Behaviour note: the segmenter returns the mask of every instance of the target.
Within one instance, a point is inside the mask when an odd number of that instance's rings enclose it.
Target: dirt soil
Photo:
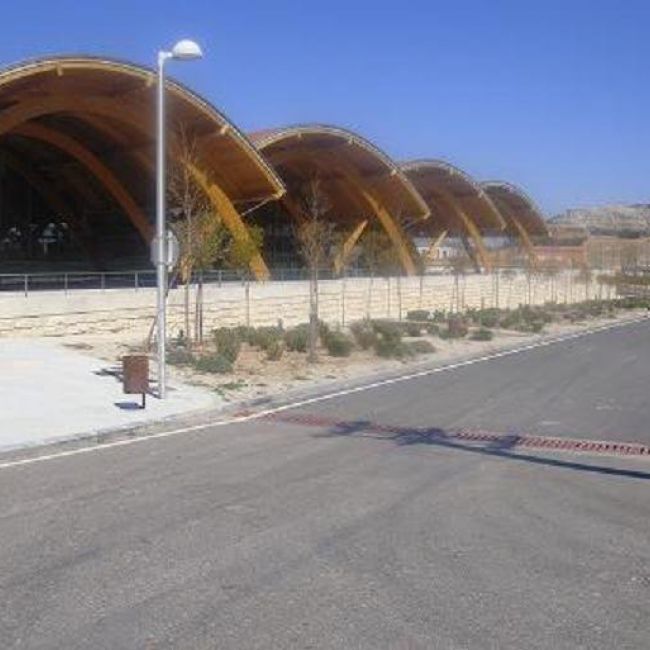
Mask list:
[[[444,340],[436,336],[404,337],[404,341],[428,340],[435,346],[435,353],[416,356],[405,360],[385,359],[379,358],[371,351],[354,350],[348,358],[331,358],[325,350],[320,350],[317,364],[307,363],[306,354],[286,351],[280,360],[268,361],[264,352],[244,344],[232,374],[207,374],[198,372],[194,368],[169,366],[170,381],[176,377],[185,383],[207,387],[217,392],[227,401],[243,401],[283,394],[292,391],[309,389],[348,380],[358,380],[378,374],[406,371],[411,367],[424,364],[441,365],[471,356],[478,356],[549,337],[574,332],[615,322],[637,318],[648,312],[628,310],[620,313],[614,318],[596,318],[580,323],[550,323],[540,334],[528,334],[507,330],[493,329],[494,337],[492,341],[473,341],[469,339]],[[84,350],[112,363],[118,363],[123,355],[142,350],[142,341],[138,339],[115,339],[115,335],[77,335],[60,338],[61,343],[68,347]]]

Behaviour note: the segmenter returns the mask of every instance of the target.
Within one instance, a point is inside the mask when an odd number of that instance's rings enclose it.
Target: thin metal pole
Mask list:
[[[163,400],[166,396],[166,293],[167,277],[165,236],[165,121],[164,64],[169,55],[165,52],[158,52],[157,124],[156,192],[156,233],[158,249],[156,269],[157,273],[157,340],[158,384],[158,397]]]

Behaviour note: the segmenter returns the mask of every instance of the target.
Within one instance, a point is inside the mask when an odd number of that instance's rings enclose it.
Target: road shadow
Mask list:
[[[455,433],[438,427],[422,428],[407,428],[379,425],[368,420],[356,420],[337,423],[323,432],[314,435],[317,437],[365,437],[391,441],[400,446],[425,445],[443,447],[467,453],[501,458],[517,462],[554,467],[570,470],[640,480],[650,480],[650,472],[639,470],[612,467],[518,452],[513,451],[522,437],[515,434],[502,437],[484,444],[463,442],[458,440]]]

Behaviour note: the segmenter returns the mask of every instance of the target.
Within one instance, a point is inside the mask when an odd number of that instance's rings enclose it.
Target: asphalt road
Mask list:
[[[413,426],[448,432],[463,427],[650,443],[650,401],[647,396],[650,367],[650,324],[642,323],[429,376],[315,403],[284,415],[314,415],[335,425],[259,420],[0,470],[0,647],[5,648],[108,649],[306,649],[535,648],[644,649],[650,647],[650,459],[524,452],[471,445],[447,446],[413,433]],[[375,435],[365,423],[390,425],[393,435]]]

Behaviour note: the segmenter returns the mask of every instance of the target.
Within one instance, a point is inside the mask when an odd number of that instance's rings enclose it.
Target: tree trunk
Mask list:
[[[191,272],[185,277],[184,298],[184,314],[185,336],[186,342],[189,347],[191,343],[190,316],[190,303],[191,281]]]
[[[317,359],[316,347],[318,338],[318,268],[310,268],[309,299],[310,308],[309,319],[309,342],[308,361],[313,364]]]
[[[203,271],[199,271],[199,298],[198,321],[199,343],[203,343]]]
[[[202,272],[199,272],[198,277],[195,310],[195,341],[200,344],[202,343],[203,335],[203,281]]]
[[[246,272],[245,285],[245,298],[246,320],[246,327],[250,327],[251,323],[250,306],[250,280]]]

